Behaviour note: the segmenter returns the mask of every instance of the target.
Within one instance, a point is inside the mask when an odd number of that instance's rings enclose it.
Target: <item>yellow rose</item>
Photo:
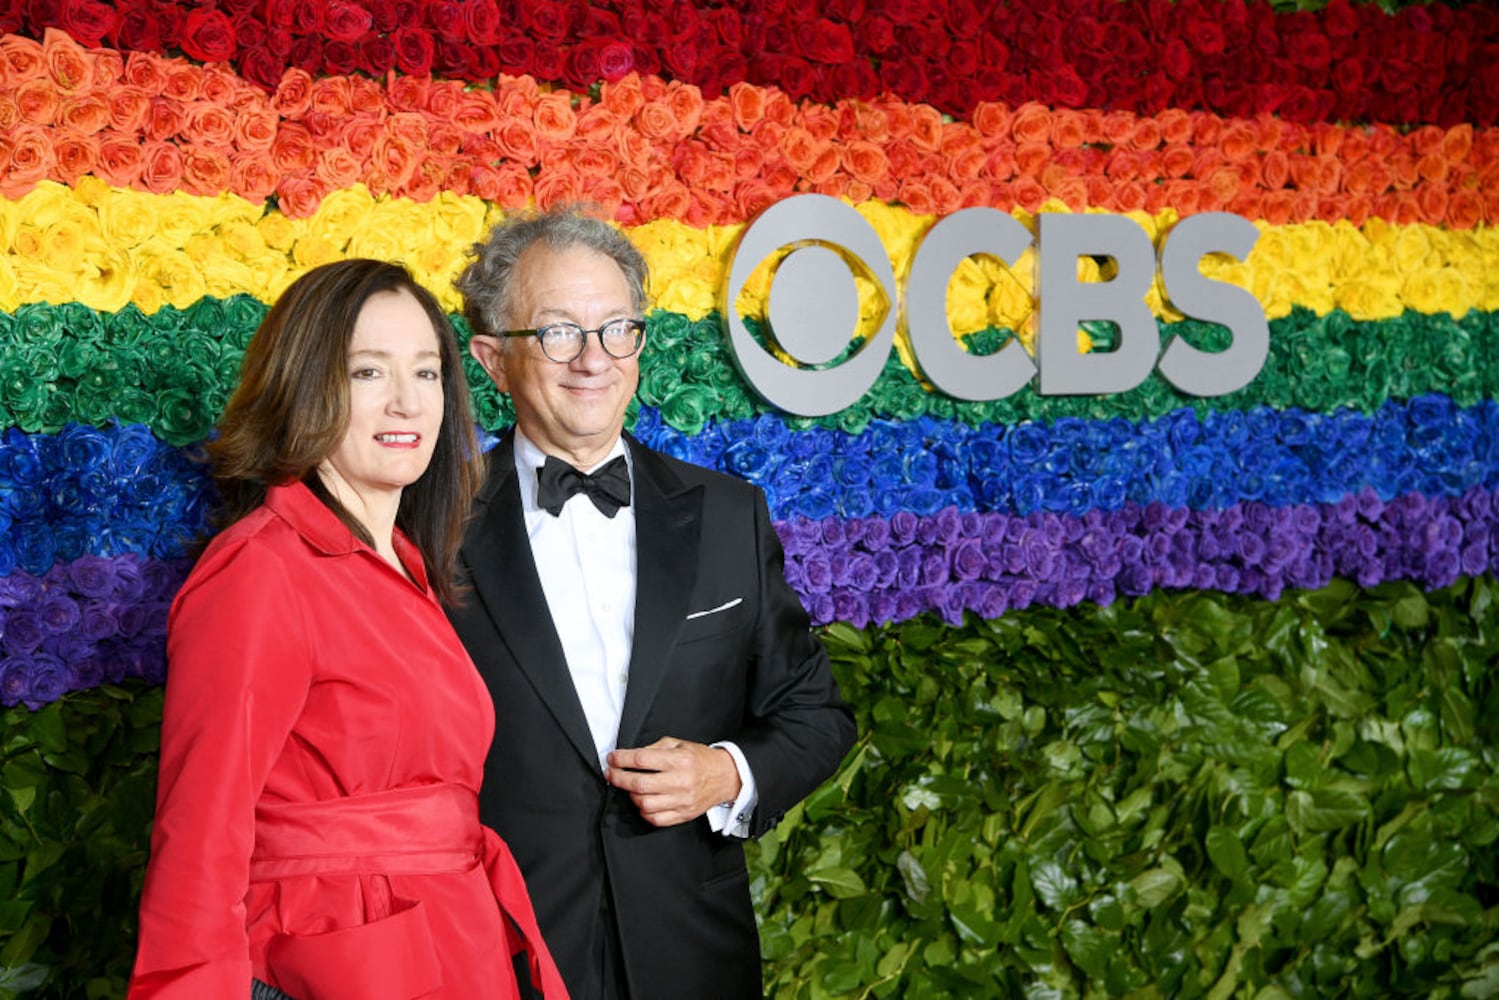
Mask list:
[[[307,229],[306,220],[292,220],[277,211],[266,214],[255,224],[267,246],[284,253],[289,253]]]
[[[1375,273],[1366,278],[1355,278],[1339,286],[1335,291],[1335,303],[1353,318],[1359,320],[1370,320],[1397,316],[1403,311],[1398,293],[1400,286],[1397,280],[1388,280],[1385,276]]]
[[[90,248],[88,260],[79,277],[75,294],[76,300],[102,312],[117,312],[130,303],[137,276],[130,255],[123,249],[96,244]]]
[[[142,282],[160,289],[161,301],[184,310],[207,294],[207,286],[203,275],[195,262],[184,252],[164,240],[158,240],[141,247],[133,256],[135,268],[139,276],[136,291],[138,295]]]
[[[988,327],[988,293],[995,281],[996,276],[972,256],[962,261],[954,271],[946,290],[946,315],[950,330],[956,338]]]
[[[1440,266],[1440,253],[1428,237],[1429,228],[1419,225],[1401,226],[1393,232],[1393,238],[1389,246],[1397,269],[1404,274],[1435,266]]]
[[[473,196],[460,196],[444,190],[429,204],[428,209],[433,215],[432,231],[438,241],[451,247],[460,261],[472,244],[483,238],[487,231],[485,227],[486,207],[482,200]]]
[[[40,258],[44,265],[65,275],[75,274],[82,270],[87,256],[97,245],[97,241],[77,220],[61,220],[46,226],[41,235],[42,246]]]
[[[337,245],[319,233],[313,232],[305,235],[297,241],[292,253],[292,258],[299,272],[304,272],[324,264],[344,259],[341,247]]]
[[[327,242],[341,247],[348,244],[352,236],[364,226],[375,207],[375,201],[362,184],[356,184],[349,188],[332,191],[324,197],[318,208],[309,221],[309,228]]]
[[[264,237],[254,223],[241,220],[232,220],[219,227],[218,235],[222,240],[226,252],[241,261],[257,261],[272,253],[267,246]]]
[[[45,181],[20,199],[18,216],[40,229],[64,219],[88,217],[94,214],[78,201],[71,189],[49,181]]]
[[[23,303],[18,292],[17,278],[15,270],[7,256],[0,256],[0,308],[7,312],[13,312]]]
[[[41,260],[43,252],[43,245],[42,232],[37,226],[29,224],[23,224],[17,227],[12,237],[11,244],[14,252],[17,256],[33,262]]]
[[[191,236],[211,228],[211,215],[207,199],[175,191],[163,196],[141,195],[156,199],[156,222],[155,239],[175,248],[184,247]]]
[[[128,250],[141,246],[154,236],[157,230],[157,198],[130,191],[112,191],[110,196],[99,204],[97,209],[102,236],[105,242],[112,246]]]

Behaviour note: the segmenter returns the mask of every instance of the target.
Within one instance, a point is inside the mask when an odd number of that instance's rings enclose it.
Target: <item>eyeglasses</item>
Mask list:
[[[646,325],[642,319],[622,318],[613,320],[594,330],[585,330],[577,324],[569,322],[551,323],[535,329],[505,331],[502,336],[513,337],[535,336],[540,343],[543,354],[554,363],[566,364],[580,357],[586,348],[588,335],[596,334],[604,351],[616,360],[630,358],[640,349]]]

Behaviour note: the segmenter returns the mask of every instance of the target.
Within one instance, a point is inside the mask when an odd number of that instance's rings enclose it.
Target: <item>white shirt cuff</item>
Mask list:
[[[749,822],[758,800],[757,789],[753,775],[741,750],[734,742],[725,741],[710,744],[714,747],[725,749],[733,759],[741,782],[741,789],[737,798],[731,803],[726,802],[710,807],[705,814],[711,829],[724,835],[745,838],[749,837]]]

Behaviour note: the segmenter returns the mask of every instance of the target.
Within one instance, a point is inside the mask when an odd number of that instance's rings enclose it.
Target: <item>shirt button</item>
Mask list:
[[[628,671],[622,671],[618,676],[618,682],[622,687],[627,685],[628,675]]]

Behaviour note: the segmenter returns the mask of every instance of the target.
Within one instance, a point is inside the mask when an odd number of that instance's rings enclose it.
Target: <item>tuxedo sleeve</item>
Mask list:
[[[825,650],[811,630],[809,618],[799,598],[784,577],[784,552],[772,525],[763,492],[753,489],[753,536],[757,563],[758,611],[752,639],[753,661],[750,665],[747,715],[743,730],[734,736],[755,777],[759,799],[749,825],[750,836],[757,837],[773,827],[787,811],[833,774],[857,736],[852,716],[842,700]]]

